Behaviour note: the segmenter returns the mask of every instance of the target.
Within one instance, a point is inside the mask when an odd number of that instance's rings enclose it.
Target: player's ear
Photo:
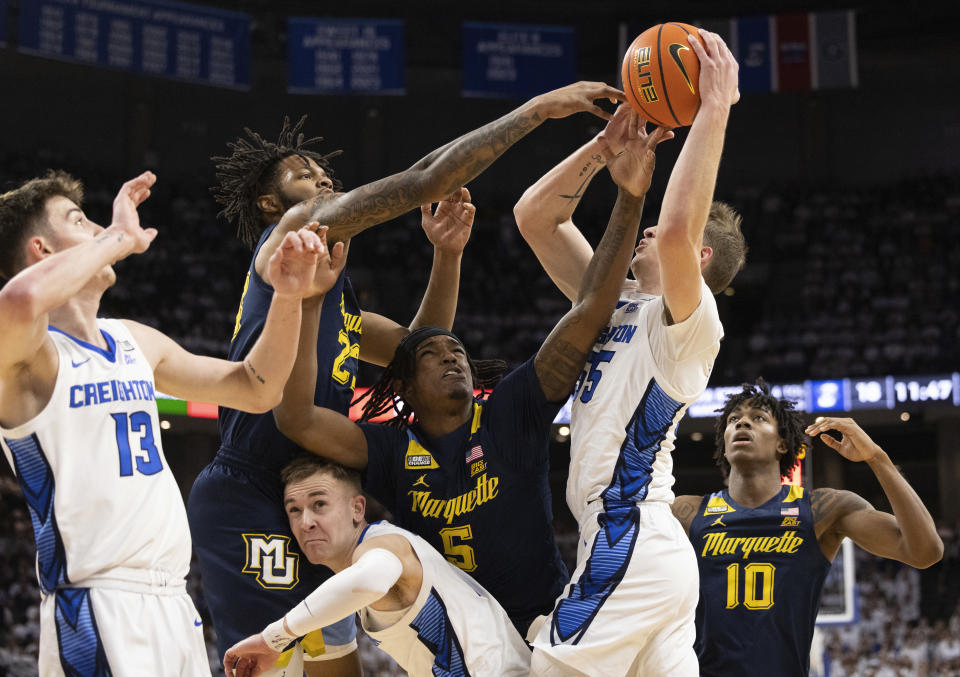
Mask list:
[[[361,494],[354,497],[353,502],[353,520],[355,525],[359,524],[364,518],[366,506],[366,498]]]
[[[778,438],[777,449],[778,456],[784,456],[788,451],[788,447],[786,441],[782,437]]]
[[[278,196],[272,193],[267,193],[269,194],[260,195],[256,201],[257,206],[260,211],[265,214],[278,214],[283,212],[282,206]]]
[[[41,235],[37,234],[32,236],[27,240],[25,262],[28,266],[41,260],[54,253],[53,246],[49,239]]]
[[[706,246],[702,246],[700,254],[700,261],[701,269],[705,268],[713,258],[714,251],[712,247]]]

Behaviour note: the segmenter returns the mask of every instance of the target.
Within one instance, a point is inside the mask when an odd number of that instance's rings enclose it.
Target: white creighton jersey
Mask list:
[[[588,504],[603,498],[603,510],[614,504],[673,500],[672,454],[676,426],[688,406],[704,392],[723,334],[715,299],[706,284],[702,282],[701,303],[685,321],[668,326],[663,298],[636,291],[636,283],[628,280],[608,326],[600,333],[574,394],[571,419],[571,460],[567,492],[568,505],[576,518],[581,521]]]
[[[411,532],[384,522],[370,524],[361,537],[361,541],[385,535],[399,535],[408,540],[420,561],[423,571],[423,581],[417,599],[396,622],[376,631],[368,609],[361,609],[360,614],[365,632],[412,677],[453,676],[469,675],[475,677],[528,676],[531,653],[499,603],[478,583],[467,574],[447,561],[428,542]]]
[[[155,585],[182,584],[189,566],[191,543],[182,497],[162,451],[152,368],[125,326],[119,320],[97,320],[109,347],[106,351],[50,327],[49,334],[60,356],[55,389],[42,411],[31,420],[12,429],[0,429],[3,450],[18,479],[30,511],[37,544],[37,573],[42,590],[47,593],[64,586],[81,586],[89,579],[130,579]]]

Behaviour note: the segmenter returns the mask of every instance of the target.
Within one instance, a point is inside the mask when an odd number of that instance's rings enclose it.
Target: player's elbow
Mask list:
[[[273,408],[273,416],[278,429],[282,434],[297,443],[302,445],[300,441],[302,439],[307,427],[303,416],[293,408],[283,405],[282,397]]]
[[[16,280],[12,283],[8,283],[0,293],[0,315],[10,324],[27,324],[31,323],[44,312],[41,307],[41,301],[39,290],[33,285],[20,280]]]
[[[941,561],[944,551],[944,546],[941,538],[937,536],[925,544],[923,548],[913,554],[910,561],[905,563],[918,569],[926,569]]]

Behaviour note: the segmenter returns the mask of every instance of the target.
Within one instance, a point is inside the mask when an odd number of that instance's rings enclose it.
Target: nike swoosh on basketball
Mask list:
[[[71,363],[74,368],[78,367],[87,362],[92,358],[89,357],[79,362],[72,360],[71,359]]]
[[[692,94],[696,94],[694,86],[680,57],[680,51],[685,50],[689,50],[690,48],[680,43],[672,43],[668,46],[668,50],[671,56],[681,73]]]

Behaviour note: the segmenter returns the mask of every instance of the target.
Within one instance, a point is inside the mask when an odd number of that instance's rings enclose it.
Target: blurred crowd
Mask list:
[[[927,375],[953,371],[960,362],[960,277],[952,272],[960,268],[960,176],[939,176],[868,188],[769,186],[762,190],[741,189],[722,196],[742,212],[750,250],[747,267],[718,301],[727,333],[712,378],[714,384],[732,384],[760,374],[770,380],[901,374]],[[160,328],[192,351],[220,356],[226,353],[250,257],[227,223],[216,218],[216,206],[208,192],[210,178],[198,176],[195,181],[162,179],[142,210],[144,222],[161,231],[147,255],[129,258],[116,265],[121,282],[104,297],[103,313],[125,316]],[[464,258],[456,331],[476,358],[501,357],[514,366],[531,356],[569,305],[553,286],[516,230],[511,211],[512,199],[479,204],[474,234]],[[432,249],[419,227],[420,214],[415,211],[353,239],[349,270],[363,307],[407,324],[414,316],[428,278]],[[67,159],[50,156],[46,164],[70,169],[87,182],[86,212],[101,223],[109,223],[112,198],[122,178],[74,166]],[[8,189],[38,165],[37,158],[11,158],[0,168],[0,190]],[[606,221],[609,205],[586,204],[576,216],[596,238]],[[644,223],[655,223],[657,206],[651,197]],[[361,371],[360,385],[374,381],[375,371]]]

